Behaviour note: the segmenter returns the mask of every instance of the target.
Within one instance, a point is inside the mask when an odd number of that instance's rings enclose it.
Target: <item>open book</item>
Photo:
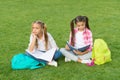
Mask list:
[[[76,50],[78,50],[82,52],[86,51],[90,46],[90,45],[85,46],[81,48],[76,49],[76,48],[69,44],[68,40],[67,43],[67,44],[71,51]]]
[[[28,55],[29,55],[37,59],[40,59],[51,62],[55,53],[56,49],[57,48],[53,48],[45,52],[42,52],[38,50],[32,53],[27,49],[26,51]]]

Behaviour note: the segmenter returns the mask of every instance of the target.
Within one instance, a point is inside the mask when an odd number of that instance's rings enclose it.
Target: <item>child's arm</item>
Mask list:
[[[68,40],[66,46],[65,44],[65,49],[67,50],[71,50],[70,49],[68,45],[70,41],[71,43],[71,31],[70,33],[69,38],[69,42]]]
[[[37,36],[33,34],[32,35],[32,41],[29,46],[29,48],[28,48],[31,53],[33,50],[34,50],[36,42]]]

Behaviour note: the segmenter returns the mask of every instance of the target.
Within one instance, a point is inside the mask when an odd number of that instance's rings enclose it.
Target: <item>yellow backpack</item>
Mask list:
[[[111,53],[108,47],[106,42],[102,39],[95,39],[94,45],[93,46],[92,55],[92,59],[93,59],[95,64],[99,65],[103,64],[107,62],[110,62],[112,60],[111,57]]]

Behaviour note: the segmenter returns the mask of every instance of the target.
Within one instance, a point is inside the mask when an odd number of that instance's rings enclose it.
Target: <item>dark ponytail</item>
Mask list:
[[[82,16],[84,17],[84,21],[87,29],[88,28],[90,30],[89,24],[89,20],[87,16]]]
[[[74,19],[70,22],[71,30],[71,45],[74,46],[74,33],[75,35],[74,30]]]

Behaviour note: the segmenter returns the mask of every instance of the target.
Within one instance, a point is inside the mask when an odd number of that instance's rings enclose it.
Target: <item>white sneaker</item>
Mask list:
[[[56,61],[52,60],[54,61],[52,61],[47,64],[53,66],[57,67],[57,65],[58,65]]]
[[[90,64],[92,61],[93,60],[91,60],[87,59],[89,60],[82,60],[81,63],[86,63],[84,64],[88,63]]]
[[[66,57],[65,58],[65,62],[70,62],[72,60]]]

